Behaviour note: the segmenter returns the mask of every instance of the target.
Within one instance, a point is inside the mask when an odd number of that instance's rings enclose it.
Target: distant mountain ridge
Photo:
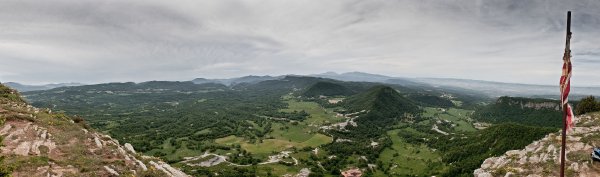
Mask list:
[[[12,88],[20,91],[21,92],[32,91],[43,90],[47,90],[60,87],[73,86],[80,86],[84,84],[78,83],[58,83],[54,84],[36,85],[30,85],[22,84],[14,82],[5,82],[7,83],[3,83],[3,84]]]
[[[516,83],[508,83],[488,81],[447,78],[416,78],[411,81],[428,84],[434,86],[456,87],[460,88],[476,90],[484,93],[493,97],[507,96],[528,96],[547,97],[550,95],[558,98],[559,90],[558,85],[553,86],[549,85],[522,84]],[[571,95],[600,95],[600,87],[572,87]]]
[[[325,73],[309,75],[308,76],[320,77],[327,78],[344,81],[354,81],[379,82],[384,82],[390,79],[396,79],[398,78],[383,75],[366,73],[362,72],[351,72],[343,73],[339,74],[334,72],[327,72]]]
[[[215,79],[197,78],[190,81],[195,84],[221,84],[228,87],[232,87],[241,84],[254,84],[265,81],[284,80],[288,77],[314,77],[351,82],[369,82],[391,84],[407,87],[415,87],[431,89],[440,88],[466,91],[475,94],[482,94],[493,98],[504,96],[531,97],[558,99],[558,86],[546,85],[524,84],[464,79],[446,78],[418,78],[396,77],[360,72],[348,72],[344,73],[326,72],[327,73],[303,75],[257,76],[253,75],[223,79]],[[7,82],[6,85],[22,92],[44,90],[67,86],[79,86],[84,84],[76,83],[49,84],[47,85],[26,85],[13,82]],[[572,87],[571,95],[573,99],[579,99],[591,95],[600,96],[600,87]]]
[[[421,87],[425,86],[458,88],[476,91],[487,95],[491,97],[510,96],[521,96],[532,97],[551,98],[558,99],[559,91],[558,85],[554,86],[550,85],[543,85],[497,82],[465,79],[445,78],[417,78],[395,77],[359,72],[351,72],[338,74],[334,72],[328,72],[320,74],[310,75],[311,76],[327,78],[345,81],[353,81],[376,82],[406,86],[414,86]],[[591,95],[600,96],[600,87],[572,87],[571,91],[572,97],[580,98],[585,95]]]
[[[238,84],[243,83],[257,83],[262,81],[273,80],[281,79],[285,76],[260,76],[248,75],[250,76],[236,77],[238,78],[220,79],[213,79],[197,78],[192,80],[193,83],[197,84],[212,83],[216,83],[225,85],[229,86]]]

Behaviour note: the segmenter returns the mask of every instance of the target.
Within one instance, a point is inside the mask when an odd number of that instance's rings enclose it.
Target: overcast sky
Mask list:
[[[557,84],[561,69],[565,38],[566,10],[573,10],[572,43],[574,70],[572,83],[579,86],[600,85],[600,1],[594,0],[512,0],[508,1],[488,0],[309,0],[294,1],[280,0],[193,0],[187,1],[59,0],[0,0],[0,82],[13,81],[30,84],[65,82],[93,83],[123,81],[170,80],[190,80],[197,77],[212,78],[224,78],[250,75],[314,74],[330,71],[339,72],[360,71],[402,77],[447,77],[536,84]]]

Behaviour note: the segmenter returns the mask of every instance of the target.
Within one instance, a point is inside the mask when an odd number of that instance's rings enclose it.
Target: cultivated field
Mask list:
[[[410,127],[406,129],[399,129],[388,131],[387,134],[391,139],[393,143],[392,147],[384,150],[381,154],[379,159],[383,162],[385,168],[389,169],[390,173],[401,176],[408,176],[418,174],[425,174],[434,173],[430,168],[436,164],[442,165],[440,154],[424,145],[417,145],[406,143],[402,138],[398,136],[398,131],[408,131],[420,133]]]
[[[428,108],[424,108],[425,112],[422,116],[428,117],[432,117],[450,121],[455,124],[457,124],[457,126],[453,128],[456,131],[476,131],[471,122],[471,118],[469,116],[473,111],[461,109],[451,108],[447,109],[427,107]]]

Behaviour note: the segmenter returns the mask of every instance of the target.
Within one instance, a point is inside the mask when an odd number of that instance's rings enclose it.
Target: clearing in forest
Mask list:
[[[471,123],[471,118],[468,116],[474,112],[470,110],[451,108],[440,108],[426,107],[423,116],[427,117],[431,117],[438,118],[442,120],[452,121],[451,122],[457,125],[454,129],[456,131],[477,131]]]
[[[401,138],[398,134],[399,131],[412,131],[409,127],[406,129],[397,129],[386,132],[391,139],[393,143],[391,148],[386,148],[381,154],[379,160],[383,161],[383,166],[389,170],[391,175],[395,175],[406,176],[418,174],[435,174],[435,171],[431,171],[434,169],[442,169],[437,166],[443,166],[439,152],[434,151],[425,145],[417,145],[408,143]]]

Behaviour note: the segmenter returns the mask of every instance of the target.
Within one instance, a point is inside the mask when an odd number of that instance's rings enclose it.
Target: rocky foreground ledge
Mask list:
[[[561,139],[560,132],[549,134],[542,139],[534,142],[525,147],[525,149],[508,151],[502,156],[489,158],[484,161],[480,168],[474,171],[474,177],[521,176],[536,177],[559,176],[560,162],[560,147]],[[600,175],[600,162],[592,161],[590,156],[593,147],[600,146],[600,113],[593,113],[577,117],[576,127],[567,132],[566,167],[565,172],[566,176],[596,177]]]
[[[136,153],[133,147],[126,142],[123,146],[116,140],[107,135],[88,129],[83,119],[77,117],[73,118],[60,113],[53,113],[48,109],[40,109],[30,106],[21,99],[17,92],[0,84],[0,172],[4,173],[8,171],[9,174],[16,177],[21,176],[33,177],[40,176],[48,177],[67,176],[159,176],[188,177],[188,175],[157,158],[146,156]]]

